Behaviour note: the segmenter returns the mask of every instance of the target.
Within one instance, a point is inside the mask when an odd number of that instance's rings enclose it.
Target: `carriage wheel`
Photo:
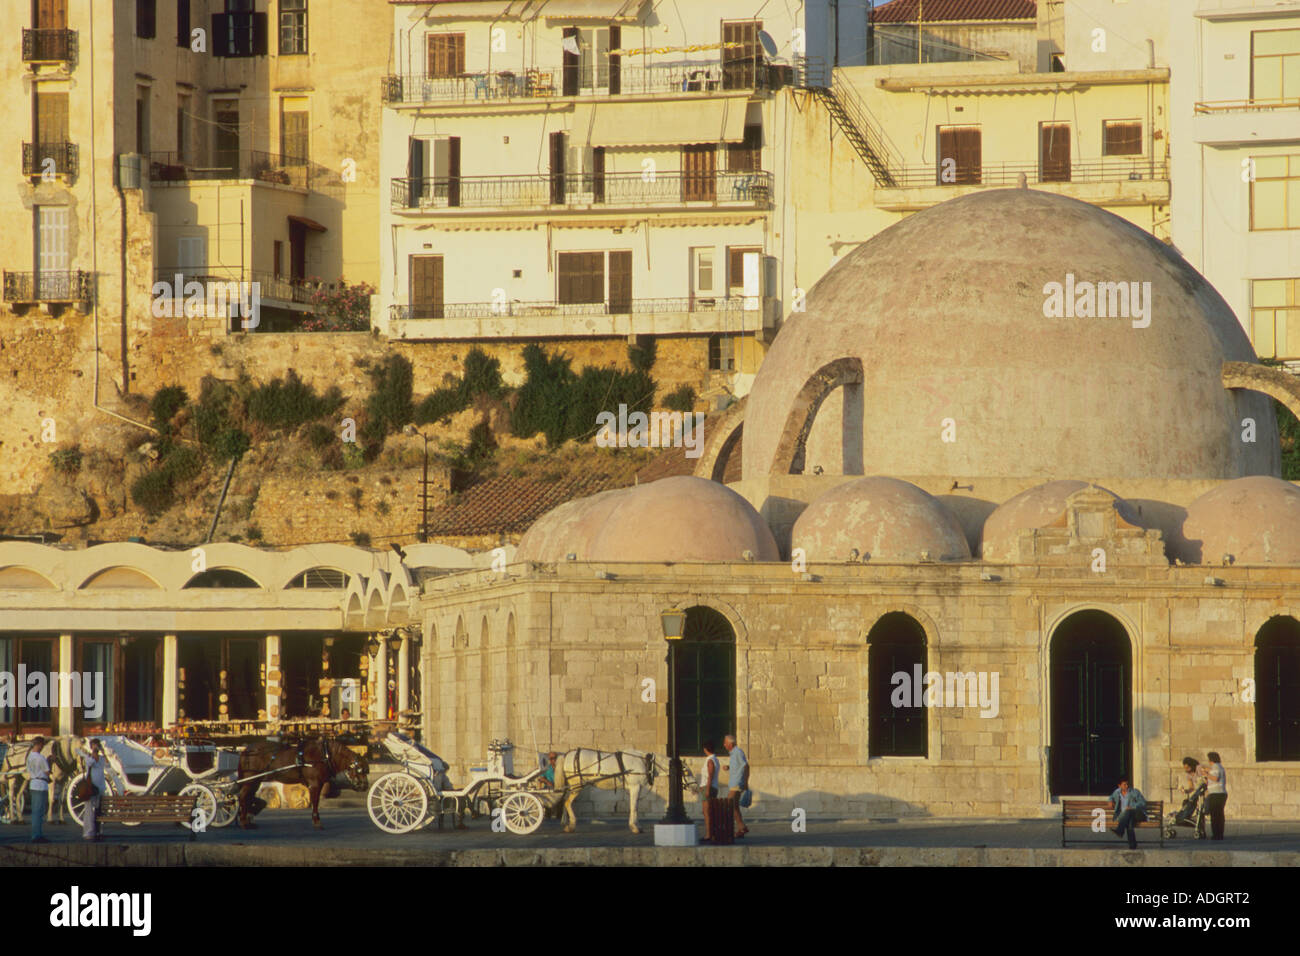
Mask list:
[[[546,807],[535,794],[525,791],[516,791],[506,796],[501,805],[506,828],[512,833],[522,835],[531,834],[541,827]]]
[[[427,819],[428,797],[420,781],[407,772],[393,772],[380,777],[371,787],[367,796],[367,807],[372,821],[381,829],[388,833],[401,834],[409,832],[422,824]]]
[[[212,789],[202,783],[190,783],[181,789],[180,796],[193,796],[197,797],[195,809],[199,814],[197,818],[192,817],[193,822],[180,824],[188,829],[194,829],[198,832],[202,832],[208,828],[219,812],[220,801]]]
[[[209,821],[209,827],[221,828],[227,826],[235,820],[238,814],[238,797],[237,790],[233,787],[223,787],[219,788],[212,788],[216,798],[216,814],[213,819]]]
[[[66,794],[65,802],[68,811],[78,826],[84,826],[82,814],[85,802],[75,798],[75,793],[82,780],[86,778],[87,774],[83,772],[74,777],[65,784]]]

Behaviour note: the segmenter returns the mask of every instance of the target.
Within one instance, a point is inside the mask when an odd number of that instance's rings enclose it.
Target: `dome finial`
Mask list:
[[[1026,173],[1022,172],[1018,174],[1017,181],[1017,188],[1023,189],[1027,189],[1027,178]]]

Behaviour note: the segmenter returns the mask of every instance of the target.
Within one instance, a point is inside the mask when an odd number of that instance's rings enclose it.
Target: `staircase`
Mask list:
[[[893,170],[902,168],[901,160],[854,89],[831,69],[814,60],[806,59],[800,64],[798,84],[816,94],[871,172],[878,186],[892,187],[899,184]]]

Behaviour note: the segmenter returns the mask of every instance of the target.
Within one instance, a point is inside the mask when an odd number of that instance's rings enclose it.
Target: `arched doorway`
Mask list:
[[[1132,775],[1132,732],[1131,647],[1125,628],[1111,615],[1092,609],[1071,614],[1057,628],[1050,642],[1051,712],[1050,716],[1051,786],[1052,795],[1110,795],[1120,778]]]
[[[1255,706],[1256,728],[1256,761],[1300,761],[1300,622],[1289,616],[1276,616],[1267,621],[1257,632],[1255,658],[1256,700]]]
[[[676,650],[676,740],[681,756],[703,756],[703,742],[711,739],[720,749],[724,735],[736,733],[735,633],[726,617],[711,607],[697,606],[688,609],[682,638]]]
[[[897,695],[904,703],[896,707],[895,689],[904,686],[910,691],[916,682],[923,681],[926,665],[926,637],[924,629],[915,619],[903,612],[888,612],[878,620],[868,633],[868,757],[897,756],[928,756],[928,732],[927,711],[924,706],[915,706],[916,695],[910,692]],[[894,677],[899,674],[906,675],[906,685],[900,685]]]

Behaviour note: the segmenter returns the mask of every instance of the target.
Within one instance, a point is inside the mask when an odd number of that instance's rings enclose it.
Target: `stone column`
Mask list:
[[[280,720],[281,696],[281,639],[279,634],[269,634],[265,636],[266,682],[265,710],[269,720]]]
[[[52,693],[59,692],[56,729],[59,735],[69,735],[74,733],[74,702],[71,694],[63,692],[71,690],[70,682],[56,681],[55,687],[50,689]],[[71,633],[62,633],[58,639],[58,653],[55,671],[70,674],[76,670],[73,636]],[[110,686],[105,688],[105,693],[111,695],[114,688]]]
[[[176,725],[178,717],[178,636],[174,634],[165,634],[163,638],[163,651],[162,680],[163,684],[162,707],[162,727],[166,728]]]
[[[397,672],[397,706],[399,714],[409,709],[410,705],[410,685],[409,681],[410,665],[410,639],[403,633],[398,654]]]

